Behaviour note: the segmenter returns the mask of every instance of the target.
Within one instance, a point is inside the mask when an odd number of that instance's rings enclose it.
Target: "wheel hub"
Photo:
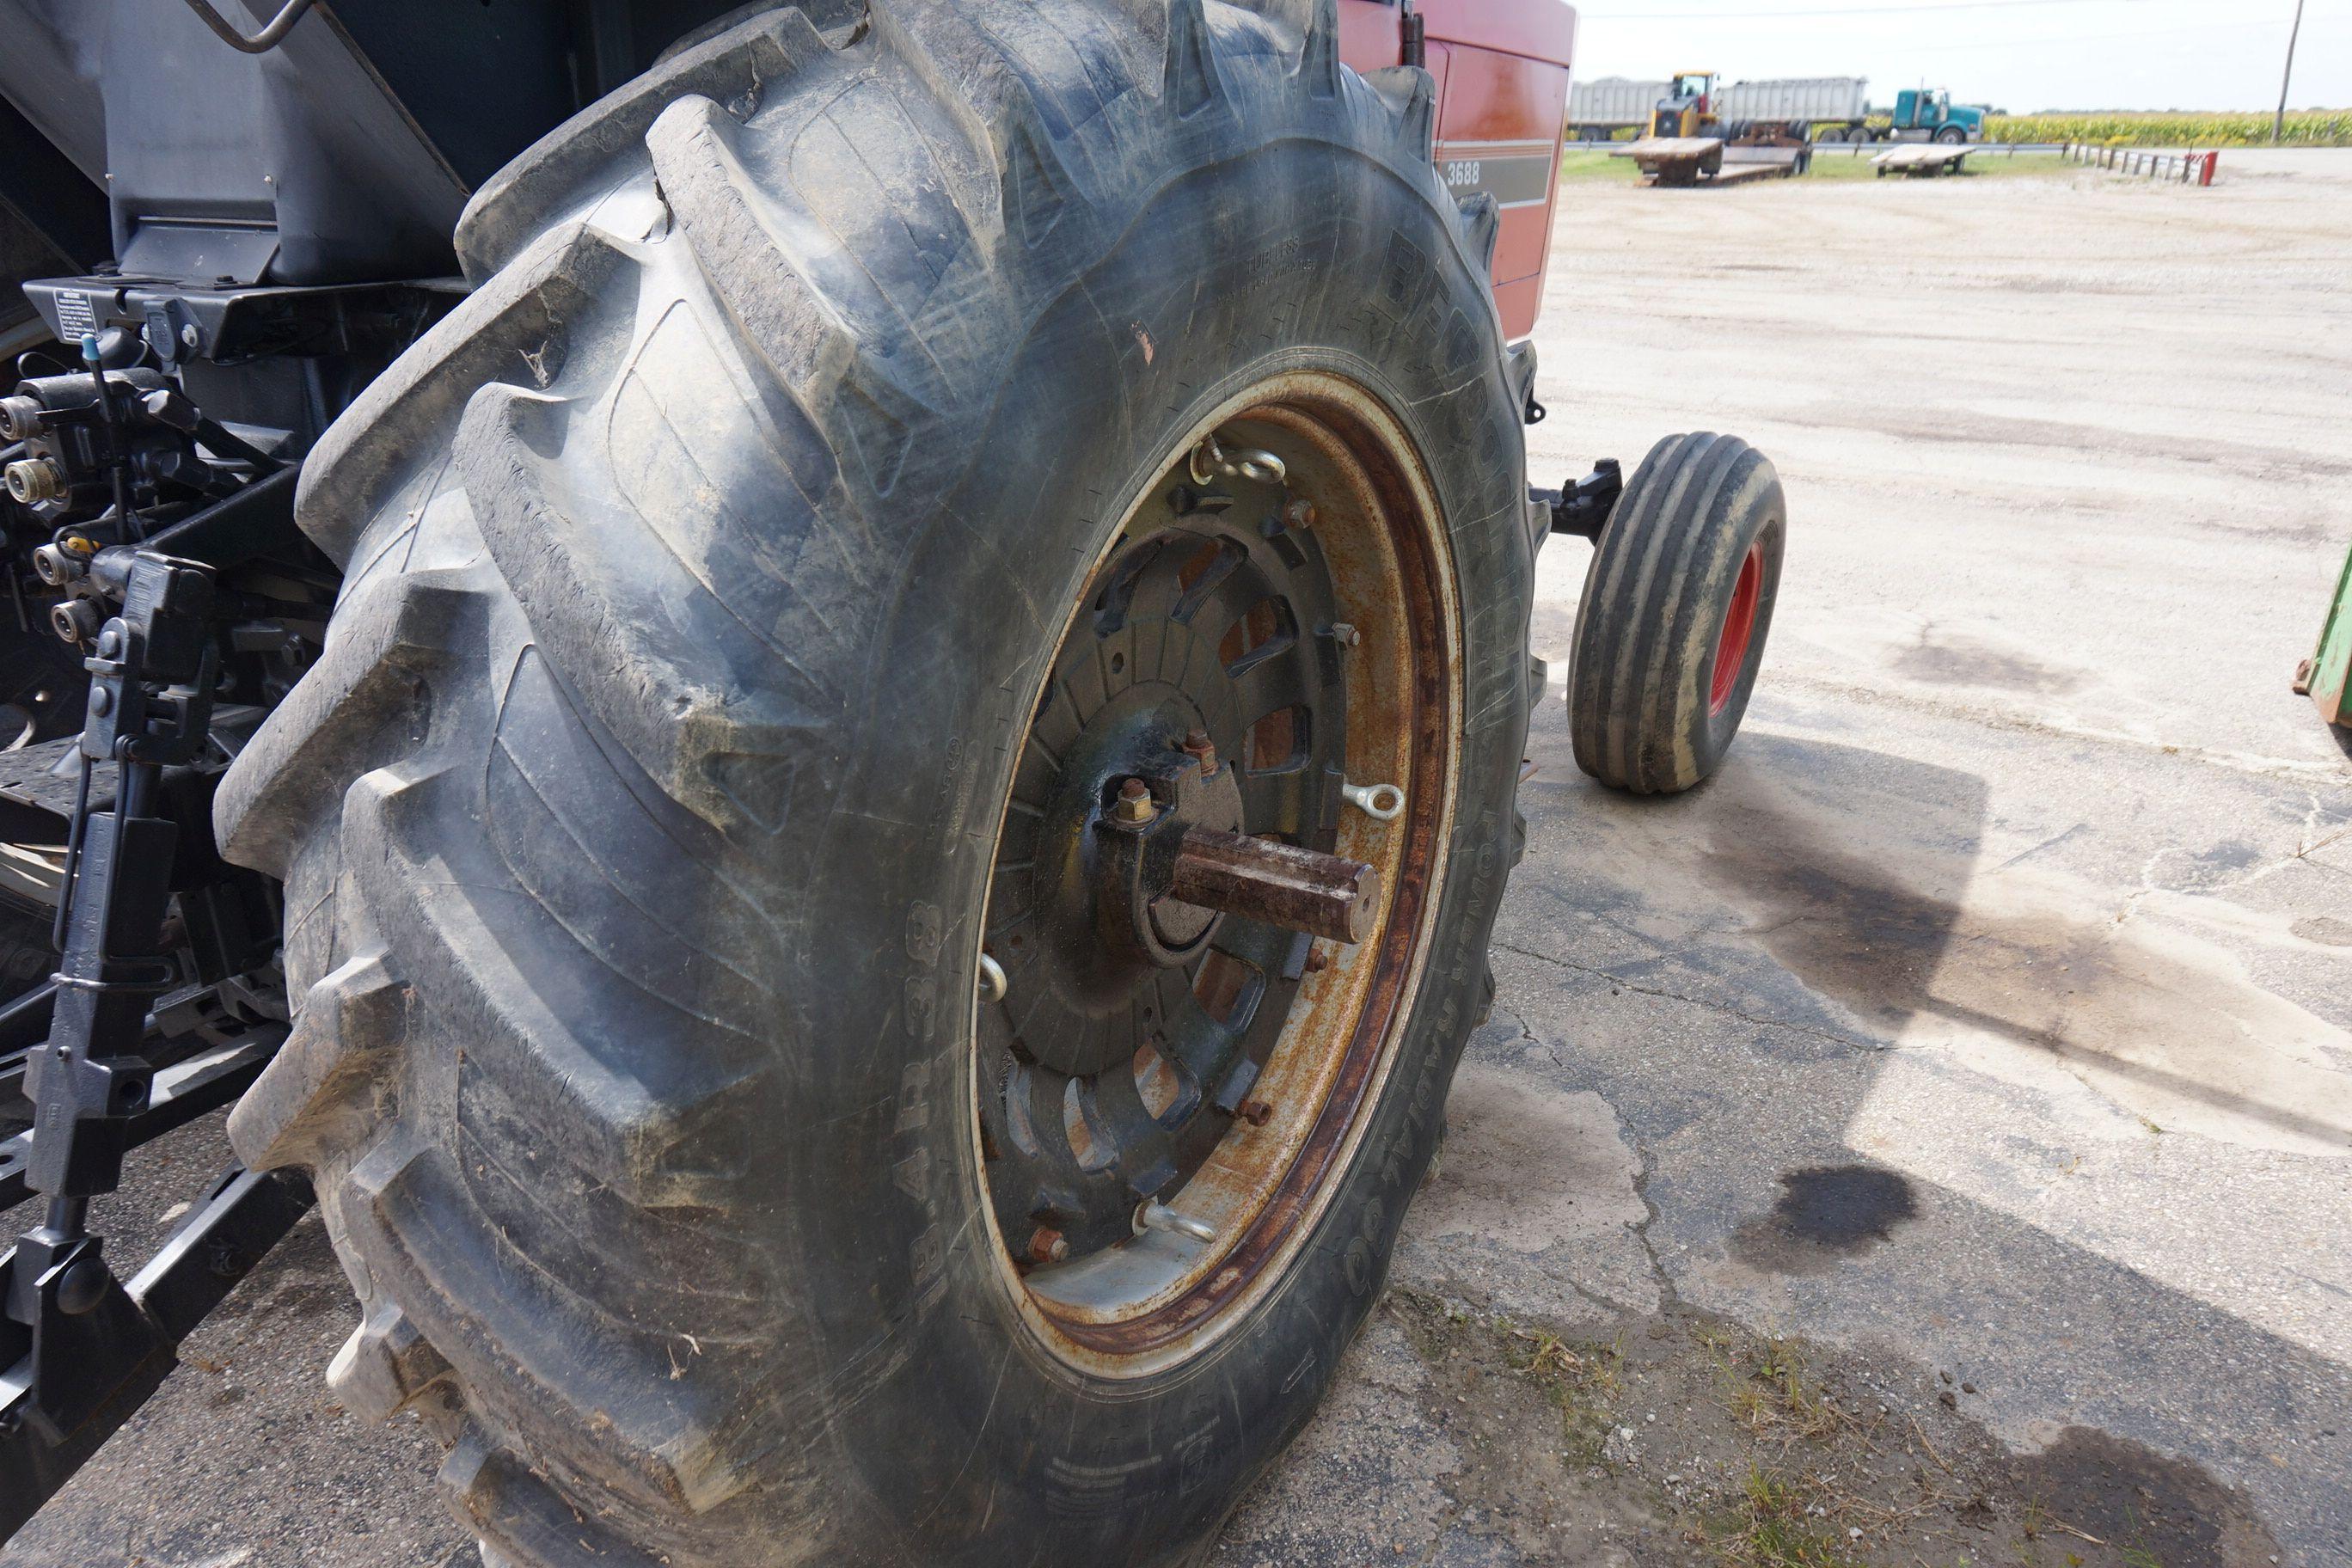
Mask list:
[[[1236,474],[1212,495],[1179,483],[1134,521],[1057,656],[1022,756],[995,869],[987,952],[1006,973],[1005,998],[982,1009],[983,1126],[992,1148],[990,1191],[1008,1237],[1050,1231],[1057,1260],[1129,1240],[1139,1205],[1181,1185],[1232,1125],[1280,1030],[1314,943],[1297,910],[1312,908],[1338,932],[1378,896],[1370,869],[1329,856],[1344,801],[1345,680],[1322,549],[1277,481]]]

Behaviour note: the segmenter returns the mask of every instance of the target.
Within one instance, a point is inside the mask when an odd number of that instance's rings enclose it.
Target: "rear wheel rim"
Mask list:
[[[1762,570],[1762,541],[1752,542],[1742,561],[1732,598],[1719,631],[1713,662],[1709,700],[1709,716],[1720,715],[1731,700],[1748,657],[1759,598]]]
[[[1444,870],[1453,809],[1459,629],[1435,497],[1397,421],[1355,384],[1316,372],[1272,376],[1204,421],[1131,510],[1075,606],[1024,737],[998,838],[982,955],[1004,972],[1004,994],[980,1000],[971,1039],[973,1121],[982,1201],[1000,1272],[1024,1322],[1056,1358],[1096,1375],[1142,1376],[1205,1352],[1280,1278],[1343,1179],[1410,1015]],[[1384,891],[1377,928],[1353,947],[1225,917],[1203,934],[1177,921],[1170,948],[1196,940],[1184,963],[1143,971],[1128,945],[1091,953],[1076,939],[1102,910],[1073,903],[1071,871],[1123,776],[1181,752],[1184,730],[1208,730],[1216,770],[1235,781],[1244,834],[1268,834],[1374,865]],[[1284,478],[1233,471],[1193,482],[1199,437],[1213,437],[1226,459],[1257,449],[1280,458]],[[1387,823],[1343,800],[1341,785],[1398,784],[1404,808]],[[1129,1220],[1156,1202],[1179,1216],[1149,1229]],[[1253,696],[1232,700],[1234,665],[1245,665]]]

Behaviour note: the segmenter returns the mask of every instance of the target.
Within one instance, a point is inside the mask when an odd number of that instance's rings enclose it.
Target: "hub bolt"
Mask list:
[[[1114,813],[1118,820],[1129,824],[1147,824],[1153,820],[1156,811],[1148,785],[1142,779],[1129,777],[1121,784]]]
[[[1053,1226],[1040,1226],[1033,1233],[1028,1249],[1031,1259],[1039,1264],[1060,1262],[1068,1258],[1069,1247],[1066,1237]]]
[[[1284,512],[1284,520],[1294,529],[1312,530],[1318,521],[1318,512],[1313,504],[1303,500],[1290,501]]]
[[[1199,762],[1202,776],[1212,776],[1217,772],[1217,763],[1212,739],[1204,729],[1196,728],[1190,730],[1181,743],[1181,749]]]

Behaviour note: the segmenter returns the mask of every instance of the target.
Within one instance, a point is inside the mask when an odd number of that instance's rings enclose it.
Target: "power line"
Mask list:
[[[2181,26],[2083,35],[2067,35],[1989,40],[1931,43],[1904,46],[1906,53],[1933,53],[1987,48],[2008,48],[2094,42],[2117,42],[2193,34],[2209,36],[2216,27],[2226,27],[2240,35],[2271,31],[2286,24],[2276,20],[2267,22],[2219,18]]]
[[[2122,5],[2137,8],[2150,0],[1932,0],[1927,4],[1853,6],[1827,9],[1762,11],[1717,11],[1675,13],[1580,13],[1581,21],[1612,20],[1645,21],[1681,20],[1742,21],[1759,19],[1811,18],[2029,7],[2084,4]]]

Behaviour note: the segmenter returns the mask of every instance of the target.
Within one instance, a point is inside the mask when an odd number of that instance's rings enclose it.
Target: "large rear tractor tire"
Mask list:
[[[1486,943],[1523,831],[1512,802],[1529,707],[1531,554],[1519,418],[1532,362],[1506,352],[1487,285],[1496,208],[1450,198],[1433,169],[1429,76],[1341,68],[1333,1],[878,0],[769,12],[685,50],[552,134],[480,191],[457,234],[475,293],[362,395],[309,460],[297,515],[347,574],[325,655],[224,780],[215,821],[227,855],[284,879],[293,1037],[230,1121],[248,1163],[308,1168],[362,1314],[329,1375],[347,1408],[418,1412],[452,1445],[443,1480],[498,1565],[1156,1563],[1196,1560],[1244,1489],[1302,1426],[1379,1293],[1402,1211],[1432,1154],[1457,1054],[1491,997]],[[1378,914],[1352,942],[1157,897],[1151,852],[1119,847],[1165,821],[1264,838],[1370,867]]]
[[[1605,525],[1590,565],[1576,623],[1568,698],[1574,753],[1582,771],[1613,787],[1639,794],[1675,793],[1690,788],[1717,771],[1737,734],[1757,677],[1777,596],[1786,531],[1782,489],[1769,460],[1737,437],[1702,433],[1664,437],[1644,457]]]

